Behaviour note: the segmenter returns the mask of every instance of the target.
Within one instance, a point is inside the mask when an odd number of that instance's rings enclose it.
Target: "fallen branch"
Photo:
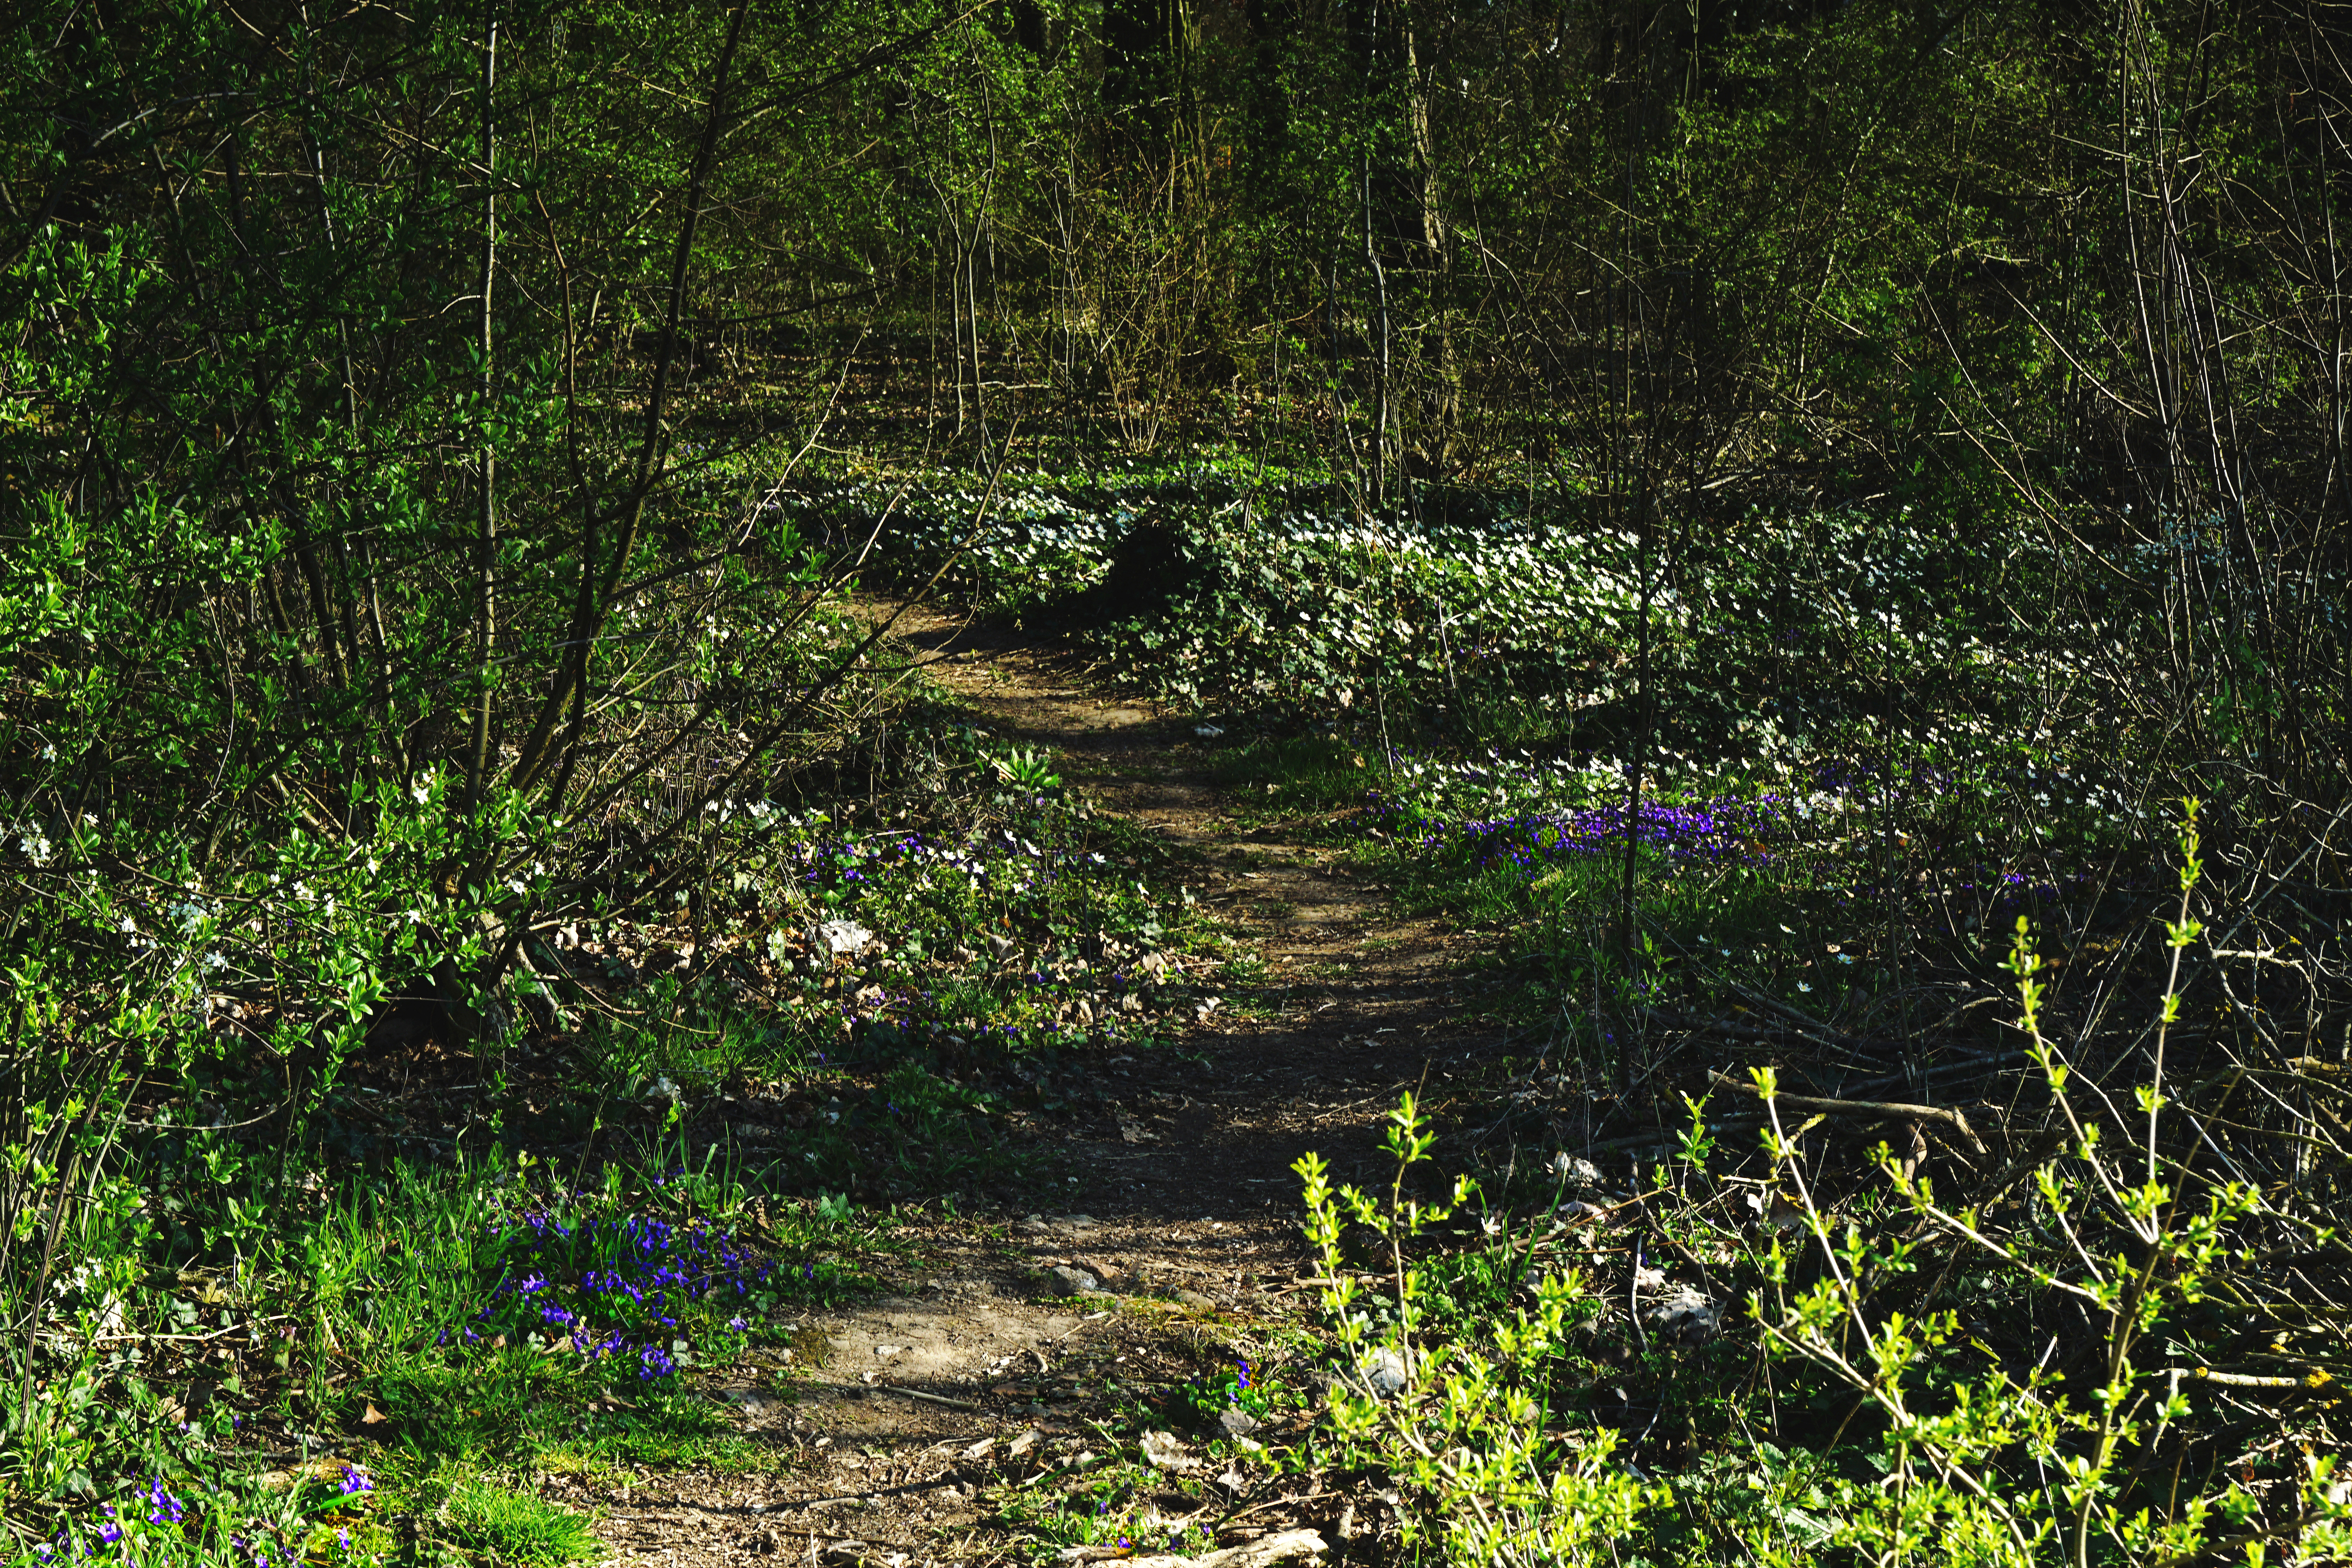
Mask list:
[[[900,1386],[877,1384],[870,1386],[878,1391],[966,1411],[978,1412],[984,1408],[980,1404]]]
[[[1959,1111],[1946,1108],[1903,1102],[1836,1100],[1777,1093],[1771,1098],[1779,1104],[1801,1112],[1934,1123],[1956,1131],[1973,1152],[1982,1157],[1990,1152]],[[1717,1088],[1752,1094],[1761,1093],[1754,1085],[1717,1071],[1709,1076]]]
[[[2195,1379],[2231,1387],[2284,1389],[2316,1387],[2329,1381],[2326,1373],[2317,1369],[2303,1376],[2275,1376],[2228,1373],[2200,1366],[2191,1370],[2190,1376]]]

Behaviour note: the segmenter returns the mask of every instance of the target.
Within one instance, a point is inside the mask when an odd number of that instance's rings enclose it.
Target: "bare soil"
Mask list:
[[[692,1566],[767,1554],[899,1565],[1005,1561],[1018,1553],[984,1491],[1043,1474],[1045,1461],[1112,1447],[1097,1425],[1118,1404],[1247,1355],[1280,1362],[1286,1324],[1307,1301],[1295,1161],[1316,1150],[1345,1182],[1381,1174],[1377,1123],[1404,1089],[1443,1104],[1452,1067],[1494,1042],[1463,1027],[1443,929],[1387,911],[1381,887],[1294,825],[1257,823],[1211,783],[1210,753],[1193,721],[1107,689],[1069,647],[966,623],[924,606],[869,602],[938,681],[997,735],[1055,750],[1071,785],[1199,858],[1198,897],[1264,956],[1263,981],[1228,990],[1178,1052],[1116,1059],[1104,1070],[1105,1113],[1057,1125],[1057,1188],[918,1213],[901,1233],[910,1250],[886,1267],[893,1293],[848,1309],[809,1315],[788,1358],[737,1367],[715,1387],[781,1460],[764,1474],[656,1474],[617,1489],[555,1489],[600,1515],[599,1532],[623,1559]],[[1265,1496],[1218,1535],[1227,1544],[1295,1523],[1332,1529],[1332,1500],[1283,1495],[1276,1477],[1259,1477]],[[1091,1274],[1100,1291],[1056,1300],[1047,1270],[1065,1264]]]

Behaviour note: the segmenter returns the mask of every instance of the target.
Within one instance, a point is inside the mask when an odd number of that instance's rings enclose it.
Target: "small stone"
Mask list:
[[[1554,1173],[1567,1192],[1580,1193],[1600,1187],[1604,1182],[1603,1173],[1596,1164],[1589,1159],[1572,1156],[1562,1152],[1555,1154],[1551,1163]]]
[[[1409,1381],[1404,1360],[1395,1350],[1384,1347],[1369,1353],[1360,1364],[1360,1373],[1364,1384],[1379,1398],[1390,1397],[1404,1388]]]
[[[1050,1294],[1066,1297],[1095,1292],[1100,1288],[1095,1277],[1082,1269],[1065,1265],[1049,1269],[1046,1279],[1046,1289]]]
[[[1662,1341],[1685,1344],[1702,1343],[1714,1338],[1721,1331],[1721,1306],[1698,1290],[1686,1285],[1644,1310],[1644,1320]]]

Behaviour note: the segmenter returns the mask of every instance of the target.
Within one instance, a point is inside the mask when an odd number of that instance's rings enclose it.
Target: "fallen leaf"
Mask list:
[[[1186,1451],[1185,1447],[1173,1434],[1163,1431],[1148,1432],[1141,1440],[1141,1455],[1152,1468],[1171,1470],[1183,1470],[1199,1467],[1200,1460]]]

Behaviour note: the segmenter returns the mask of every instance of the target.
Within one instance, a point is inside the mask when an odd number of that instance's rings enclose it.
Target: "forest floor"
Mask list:
[[[1335,1182],[1376,1183],[1391,1167],[1379,1153],[1377,1122],[1408,1089],[1442,1105],[1451,1069],[1494,1043],[1465,1022],[1442,926],[1386,912],[1383,888],[1314,838],[1314,821],[1266,822],[1213,784],[1196,723],[1105,689],[1067,647],[974,625],[920,606],[868,603],[925,663],[929,677],[1002,738],[1052,749],[1070,786],[1178,847],[1200,869],[1192,892],[1263,959],[1250,984],[1229,985],[1180,1048],[1108,1061],[1101,1113],[1065,1123],[1024,1201],[933,1205],[905,1215],[882,1294],[841,1310],[812,1311],[795,1333],[797,1376],[772,1365],[735,1368],[722,1390],[781,1462],[761,1474],[670,1473],[557,1495],[596,1514],[599,1532],[620,1558],[684,1566],[772,1553],[834,1563],[969,1563],[1019,1555],[999,1488],[1066,1486],[1109,1446],[1121,1405],[1133,1442],[1137,1396],[1216,1360],[1279,1366],[1311,1297],[1294,1163],[1310,1150],[1332,1163]],[[1349,1530],[1317,1483],[1239,1468],[1214,1509],[1171,1489],[1160,1517],[1193,1515],[1224,1546],[1294,1527]],[[1094,1276],[1100,1291],[1055,1299],[1049,1270],[1066,1264]]]

